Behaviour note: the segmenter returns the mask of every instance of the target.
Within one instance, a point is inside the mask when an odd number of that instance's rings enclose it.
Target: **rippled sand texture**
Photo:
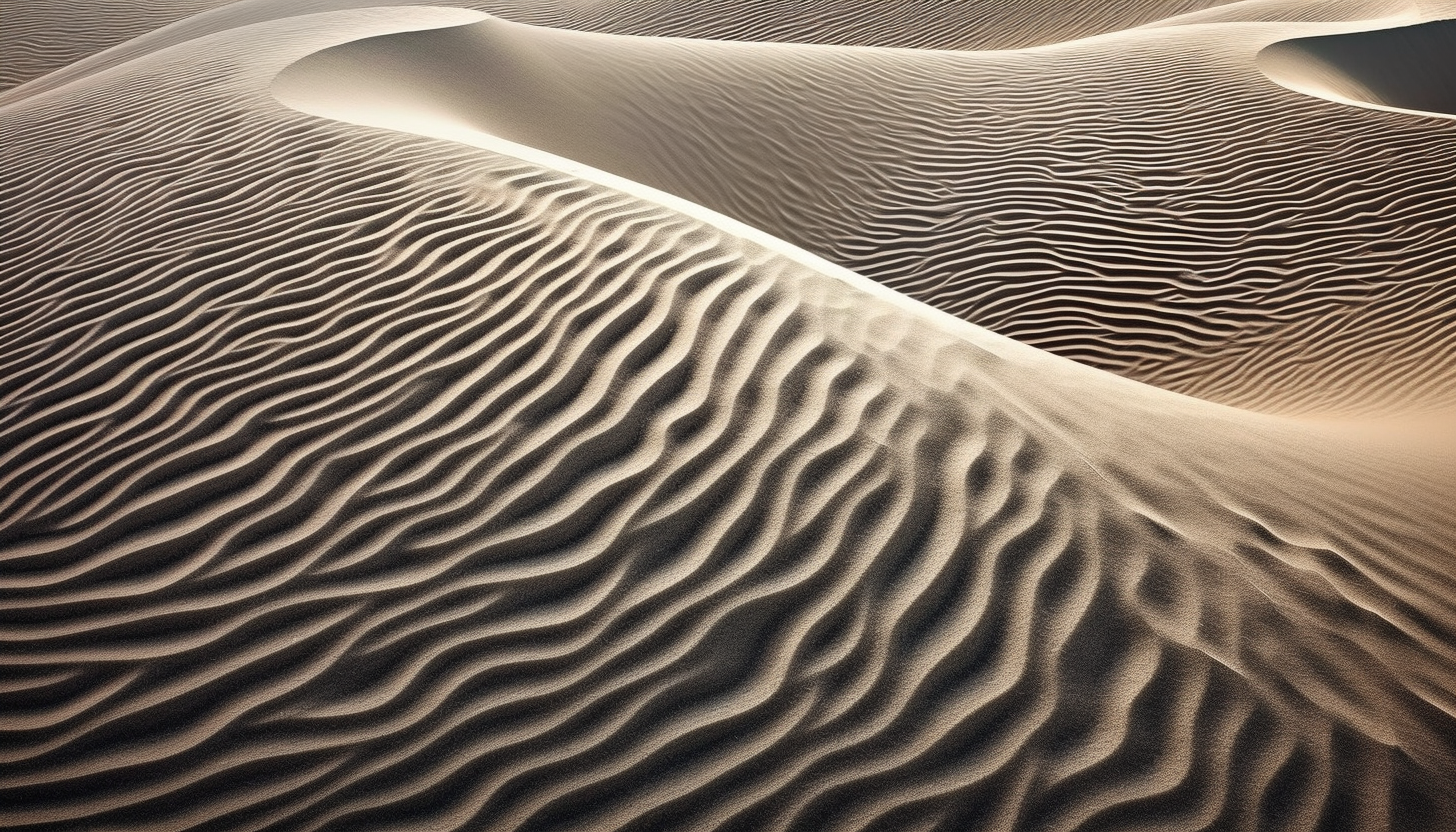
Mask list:
[[[1456,519],[1448,405],[1453,384],[1448,119],[1336,102],[1308,90],[1310,39],[1420,21],[1389,4],[1307,4],[1173,4],[1168,23],[1135,4],[1107,4],[1101,19],[1024,3],[1025,42],[961,33],[955,17],[902,33],[884,8],[824,4],[825,32],[803,8],[655,3],[533,6],[533,27],[508,3],[477,10],[240,3],[178,22],[0,94],[0,829],[571,830],[1439,830],[1456,828]],[[874,48],[627,38],[634,32],[879,43]],[[991,53],[887,49],[1045,43],[1103,31],[1081,43]]]

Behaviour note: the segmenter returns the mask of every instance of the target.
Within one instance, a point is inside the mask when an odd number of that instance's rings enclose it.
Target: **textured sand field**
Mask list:
[[[0,828],[22,830],[1456,830],[1456,162],[1455,6],[1369,2],[869,3],[501,2],[369,8],[350,0],[187,2],[7,5],[0,29],[0,427]]]

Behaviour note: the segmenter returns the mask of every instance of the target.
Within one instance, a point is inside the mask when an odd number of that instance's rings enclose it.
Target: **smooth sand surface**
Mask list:
[[[1269,46],[1260,55],[1261,65],[1272,79],[1293,89],[1328,98],[1335,101],[1422,115],[1456,118],[1456,64],[1451,57],[1456,48],[1456,21],[1440,20],[1387,29],[1294,39]]]
[[[678,20],[678,34],[716,19],[815,41],[806,13],[646,4],[541,5],[537,16],[614,18],[602,33],[526,25],[497,8],[304,9],[251,1],[188,18],[10,90],[0,110],[0,795],[0,828],[40,830],[1456,830],[1456,530],[1448,251],[1447,120],[1352,106],[1271,83],[1261,67],[1270,47],[1406,24],[1415,11],[1344,4],[1324,23],[1304,4],[1234,3],[1220,20],[1158,25],[1150,7],[1114,6],[1096,22],[1028,3],[1019,12],[1037,41],[1090,40],[990,53],[628,37],[640,19]],[[824,4],[826,19],[898,19],[867,7]]]

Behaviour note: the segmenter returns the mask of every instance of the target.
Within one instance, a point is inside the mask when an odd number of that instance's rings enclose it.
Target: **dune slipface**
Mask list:
[[[78,56],[0,94],[0,794],[0,829],[579,830],[1439,830],[1456,828],[1456,505],[1450,419],[1452,328],[1447,120],[1314,97],[1284,76],[1324,62],[1357,79],[1385,28],[1439,17],[1375,3],[1110,4],[1094,15],[1038,2],[934,18],[928,6],[685,4],[473,4],[471,9],[242,2],[154,24],[114,5],[84,40],[34,16],[36,54]]]
[[[1270,77],[1289,87],[1341,102],[1427,115],[1456,117],[1456,70],[1449,59],[1452,45],[1456,45],[1456,21],[1442,20],[1389,29],[1295,39],[1271,45],[1259,57]]]

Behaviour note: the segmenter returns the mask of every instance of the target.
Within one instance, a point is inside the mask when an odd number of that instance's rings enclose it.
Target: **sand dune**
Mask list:
[[[682,2],[678,0],[641,0],[631,3],[605,3],[594,0],[473,0],[455,5],[483,10],[515,21],[571,29],[637,35],[761,41],[812,42],[948,49],[1013,48],[1115,31],[1183,12],[1226,6],[1229,0],[1178,0],[1174,3],[1150,4],[1142,0],[1122,0],[1083,7],[1039,0],[945,4],[923,0],[893,4],[857,2]],[[255,23],[312,13],[377,5],[376,0],[148,0],[141,2],[96,0],[79,19],[73,4],[49,0],[32,0],[6,9],[6,25],[0,29],[0,53],[8,57],[0,72],[0,90],[32,80],[49,87],[102,65],[115,66],[157,48]],[[431,0],[415,0],[388,5],[431,5]]]
[[[119,44],[226,2],[222,0],[144,0],[91,3],[79,10],[76,4],[57,0],[26,0],[22,3],[6,3],[0,34],[0,90],[34,79]]]
[[[382,8],[280,16],[278,4],[244,3],[199,16],[15,89],[0,108],[7,172],[0,189],[0,829],[967,830],[1456,829],[1456,460],[1423,428],[1256,413],[1257,408],[1333,413],[1448,402],[1451,380],[1440,133],[1450,122],[1346,106],[1263,81],[1255,56],[1350,24],[1204,23],[1146,28],[1061,46],[991,54],[641,38],[541,28],[457,8]],[[668,18],[669,6],[617,4],[592,9],[626,29]],[[798,32],[794,16],[767,8],[743,33]],[[1206,269],[1175,303],[1156,281],[1173,269]],[[1112,6],[1095,27],[1155,21],[1146,8]],[[1094,24],[1048,18],[1021,12],[1072,38]],[[846,4],[830,20],[872,13]]]
[[[1271,78],[1291,88],[1341,102],[1424,115],[1456,117],[1456,70],[1448,59],[1456,42],[1456,21],[1434,21],[1405,27],[1290,40],[1271,45],[1260,54],[1261,64]]]
[[[973,322],[1101,368],[1203,398],[1271,412],[1342,413],[1454,406],[1449,374],[1450,311],[1431,302],[1451,273],[1442,231],[1452,200],[1441,159],[1446,126],[1416,121],[1378,123],[1267,85],[1252,59],[1268,45],[1331,30],[1328,24],[1248,26],[1247,21],[1378,16],[1378,26],[1416,19],[1411,8],[1383,3],[1321,5],[1246,1],[1173,18],[1142,30],[1044,50],[966,54],[643,41],[514,26],[499,20],[475,27],[474,41],[454,31],[352,46],[311,63],[361,61],[370,81],[354,98],[398,88],[417,106],[431,100],[444,115],[588,162],[713,207]],[[85,71],[204,33],[325,6],[249,1],[200,16],[76,68]],[[629,31],[653,6],[622,10],[482,4],[511,18],[565,27],[601,26],[605,14]],[[830,38],[801,16],[764,14],[790,38]],[[719,35],[720,7],[704,6],[673,29]],[[1037,6],[1019,12],[1052,36],[1080,32]],[[922,29],[938,45],[961,29],[948,22]],[[28,86],[32,93],[71,77],[62,72]],[[393,47],[399,60],[379,61]]]
[[[473,0],[455,5],[483,10],[516,21],[573,29],[640,35],[760,41],[812,42],[944,49],[1003,49],[1063,41],[1118,30],[1176,15],[1243,5],[1229,0],[1178,0],[1160,3],[1130,0],[1081,5],[1035,0],[945,3],[916,0],[892,4],[861,2],[744,2],[737,0],[686,3],[681,0],[640,0],[630,3],[607,3],[596,0]],[[174,0],[96,0],[79,16],[74,5],[56,0],[31,0],[6,8],[6,25],[0,29],[0,53],[8,57],[0,71],[0,90],[57,71],[67,74],[68,67],[111,47],[135,58],[133,39],[155,44],[220,32],[246,24],[316,12],[376,5],[375,0]],[[431,5],[430,0],[388,5]]]
[[[1442,155],[1448,127],[1421,121],[1379,122],[1267,84],[1254,62],[1259,50],[1301,28],[1290,24],[1141,30],[1057,48],[989,54],[648,40],[549,30],[495,19],[471,27],[391,36],[321,52],[289,71],[338,88],[351,107],[372,100],[385,121],[400,112],[463,124],[603,168],[715,208],[936,306],[1021,340],[1149,383],[1230,404],[1278,412],[1335,412],[1452,405],[1450,311],[1427,302],[1451,278],[1443,225],[1454,204]]]

